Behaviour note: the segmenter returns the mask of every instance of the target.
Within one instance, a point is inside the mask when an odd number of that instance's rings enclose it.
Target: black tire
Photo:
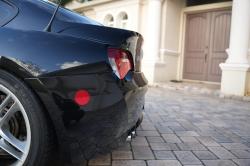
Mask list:
[[[57,141],[54,128],[52,122],[48,113],[43,104],[39,98],[33,90],[23,81],[14,75],[10,73],[0,69],[0,84],[12,92],[18,99],[21,103],[24,108],[28,118],[30,124],[31,138],[31,142],[29,152],[27,157],[23,165],[24,166],[48,166],[51,161],[54,155],[57,150]],[[4,159],[0,157],[0,165],[2,166]]]

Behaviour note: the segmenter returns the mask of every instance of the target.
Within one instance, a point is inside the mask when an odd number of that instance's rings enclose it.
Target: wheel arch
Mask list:
[[[10,90],[13,94],[16,93],[20,93],[16,95],[19,100],[24,107],[26,106],[26,108],[30,106],[30,107],[34,109],[30,109],[31,112],[35,113],[35,111],[33,110],[35,109],[39,111],[40,111],[44,114],[38,114],[41,116],[38,116],[42,123],[44,123],[47,125],[44,125],[41,131],[43,131],[47,130],[51,135],[49,136],[51,136],[49,140],[54,143],[54,147],[51,154],[53,157],[58,148],[58,139],[55,134],[50,133],[54,133],[55,129],[55,127],[53,123],[52,124],[52,119],[43,101],[40,97],[36,92],[35,88],[29,85],[31,84],[24,80],[26,79],[21,77],[11,70],[1,65],[0,68],[0,74],[3,75],[2,82],[3,80],[3,87],[5,87]],[[27,99],[25,104],[25,100],[22,98],[20,99],[19,97],[24,97]],[[8,86],[9,83],[11,83],[12,86]],[[49,160],[46,159],[46,161],[50,162]],[[46,120],[42,119],[46,117]],[[44,132],[40,133],[44,134]],[[44,146],[44,148],[48,149]],[[28,93],[23,93],[26,92]],[[30,101],[32,100],[33,102]]]
[[[70,150],[69,148],[68,135],[64,126],[62,118],[60,112],[53,99],[44,87],[41,81],[37,78],[26,78],[22,75],[17,72],[16,68],[7,67],[6,65],[1,65],[1,60],[3,59],[0,59],[0,69],[13,75],[21,80],[26,83],[26,84],[34,93],[41,102],[40,102],[49,114],[50,117],[53,123],[53,126],[56,132],[57,137],[58,145],[60,149],[61,155],[64,162],[71,162],[71,157],[69,152]]]
[[[34,76],[31,72],[24,67],[20,61],[19,65],[18,62],[13,58],[11,59],[4,56],[0,56],[0,68],[1,68],[5,70],[15,74],[16,75],[20,78],[22,79],[27,78],[33,78]]]
[[[43,103],[48,112],[53,123],[54,128],[56,132],[57,138],[58,143],[61,155],[63,162],[67,162],[68,163],[72,162],[72,158],[69,152],[70,152],[69,143],[70,145],[69,138],[69,137],[65,127],[63,121],[61,114],[61,112],[58,107],[55,103],[54,100],[38,78],[24,78],[25,82],[34,90],[39,97],[39,98]]]

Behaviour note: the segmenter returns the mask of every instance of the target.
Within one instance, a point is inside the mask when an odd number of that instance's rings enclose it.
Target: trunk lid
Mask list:
[[[68,22],[58,22],[55,24],[60,24],[62,25],[60,26],[65,28],[56,33],[59,33],[64,34],[70,36],[83,38],[87,38],[93,40],[100,41],[98,42],[103,42],[130,52],[133,60],[134,71],[141,71],[141,62],[143,55],[142,47],[143,43],[143,38],[139,33],[132,31],[121,29],[103,26],[93,25],[87,24],[83,24]]]

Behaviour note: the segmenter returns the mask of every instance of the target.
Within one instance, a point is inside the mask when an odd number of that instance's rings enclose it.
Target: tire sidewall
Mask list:
[[[23,165],[24,166],[33,166],[33,165],[38,162],[36,161],[39,155],[40,155],[39,150],[41,148],[42,130],[41,131],[42,126],[40,124],[42,123],[40,118],[39,117],[39,112],[37,111],[38,107],[37,107],[35,99],[32,96],[28,89],[23,82],[14,76],[4,71],[0,70],[0,84],[2,85],[12,92],[18,99],[21,103],[26,113],[30,124],[31,138],[31,143],[27,158]]]

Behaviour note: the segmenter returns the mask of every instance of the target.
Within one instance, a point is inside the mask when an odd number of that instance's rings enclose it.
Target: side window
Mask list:
[[[17,8],[13,5],[10,3],[4,0],[0,0],[0,26],[3,26],[16,16],[16,15],[18,12]]]

